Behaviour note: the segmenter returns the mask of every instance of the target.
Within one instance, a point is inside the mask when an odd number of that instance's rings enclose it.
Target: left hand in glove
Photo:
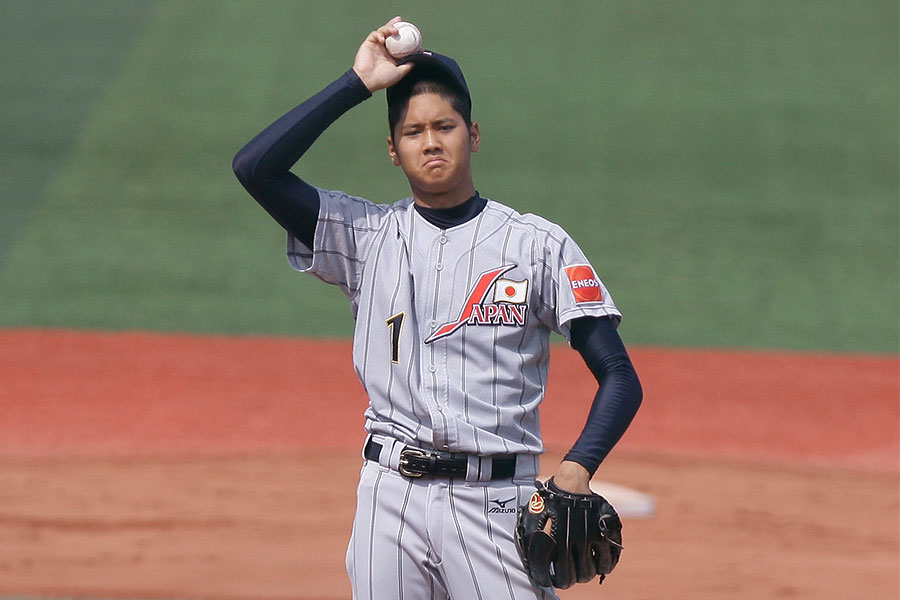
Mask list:
[[[621,522],[613,506],[601,495],[571,493],[560,489],[551,477],[546,483],[540,484],[527,506],[519,508],[515,537],[519,554],[532,581],[540,586],[566,589],[574,584],[588,582],[599,574],[602,580],[617,565],[622,548]]]

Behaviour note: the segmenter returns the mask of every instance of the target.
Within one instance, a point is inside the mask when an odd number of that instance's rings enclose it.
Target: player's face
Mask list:
[[[471,154],[477,151],[480,141],[478,124],[467,127],[463,118],[444,97],[432,92],[413,96],[395,128],[393,137],[388,139],[389,153],[394,164],[402,168],[409,181],[415,197],[440,207],[450,206],[463,202],[474,194],[471,170]]]

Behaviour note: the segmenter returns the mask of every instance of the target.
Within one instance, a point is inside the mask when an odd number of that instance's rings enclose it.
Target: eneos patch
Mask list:
[[[571,285],[574,296],[577,303],[590,302],[603,302],[603,296],[599,279],[593,269],[590,265],[574,265],[565,267],[565,271]]]

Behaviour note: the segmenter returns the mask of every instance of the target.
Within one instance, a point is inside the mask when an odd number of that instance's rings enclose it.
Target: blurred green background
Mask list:
[[[621,331],[627,343],[881,352],[898,352],[900,280],[898,184],[898,9],[897,1],[840,2],[726,1],[722,0],[554,3],[277,1],[0,0],[0,45],[3,49],[0,174],[0,325],[323,336],[348,336],[353,324],[342,294],[287,267],[282,231],[239,185],[229,169],[233,153],[261,128],[347,70],[364,35],[397,13],[419,25],[427,46],[456,57],[467,75],[484,140],[475,162],[476,184],[481,194],[558,222],[577,238],[626,315]],[[409,192],[401,172],[391,166],[385,150],[386,104],[381,93],[338,120],[295,169],[310,182],[391,203]]]

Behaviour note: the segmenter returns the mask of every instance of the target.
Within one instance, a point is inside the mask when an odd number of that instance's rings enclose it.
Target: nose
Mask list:
[[[439,137],[435,131],[431,128],[427,128],[424,133],[424,150],[427,152],[439,149],[440,147],[440,142]]]

